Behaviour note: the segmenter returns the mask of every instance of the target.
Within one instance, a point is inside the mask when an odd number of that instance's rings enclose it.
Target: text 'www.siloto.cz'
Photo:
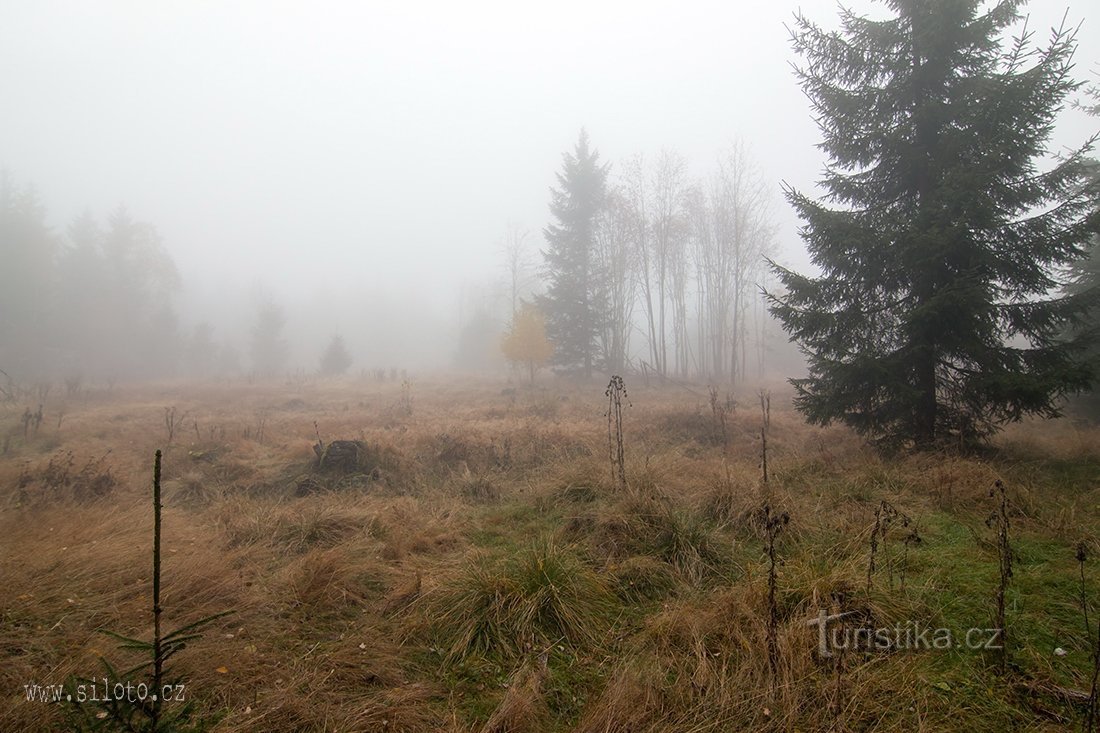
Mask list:
[[[24,685],[26,700],[33,702],[73,702],[80,703],[121,702],[137,703],[146,702],[182,702],[186,700],[186,690],[184,684],[166,684],[156,691],[151,684],[116,681],[103,679],[80,682],[67,687],[61,684],[39,684],[32,682]]]

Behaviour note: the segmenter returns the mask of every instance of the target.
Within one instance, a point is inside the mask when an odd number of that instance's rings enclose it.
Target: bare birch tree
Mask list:
[[[684,252],[686,240],[685,221],[683,207],[686,184],[686,163],[681,155],[665,148],[659,155],[653,173],[653,207],[652,230],[653,273],[657,304],[656,330],[658,361],[656,366],[663,376],[669,375],[668,352],[669,328],[671,324],[676,360],[676,370],[680,370],[682,363],[680,356],[683,348],[683,333],[686,329],[686,305],[683,290],[686,290]],[[670,308],[672,324],[668,319]]]
[[[767,191],[762,178],[742,143],[736,143],[719,157],[717,169],[705,186],[694,186],[687,197],[687,213],[698,295],[697,312],[698,376],[704,379],[738,381],[746,376],[750,331],[763,331],[748,324],[754,312],[758,313],[759,281],[764,271],[764,259],[773,244],[774,232],[769,220]]]
[[[651,193],[646,174],[644,157],[639,154],[626,161],[622,166],[623,173],[621,183],[629,213],[630,234],[635,250],[635,266],[639,295],[647,329],[648,351],[647,363],[658,373],[662,373],[659,345],[654,269],[655,256],[649,214],[651,203]]]
[[[503,248],[509,291],[511,320],[514,321],[519,308],[521,298],[525,293],[530,275],[526,239],[529,233],[513,222],[507,224]]]
[[[630,342],[636,296],[634,229],[634,215],[626,193],[621,187],[615,187],[608,192],[604,207],[598,219],[595,236],[597,267],[603,290],[601,300],[605,310],[600,339],[605,365],[611,372],[621,374],[629,364]]]

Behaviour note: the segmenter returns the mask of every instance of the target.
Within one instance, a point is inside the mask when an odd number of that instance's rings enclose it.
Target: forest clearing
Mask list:
[[[46,393],[40,423],[23,424],[18,403],[3,407],[0,601],[4,655],[0,730],[52,730],[63,726],[74,706],[28,699],[27,687],[103,678],[102,656],[122,670],[142,660],[102,630],[147,640],[152,637],[152,454],[163,449],[162,605],[166,630],[221,612],[165,666],[193,707],[191,723],[213,731],[482,731],[811,730],[942,731],[1065,730],[1083,724],[1093,677],[1094,628],[1099,608],[1100,431],[1065,420],[1014,425],[982,455],[919,454],[884,457],[844,428],[809,427],[790,406],[788,389],[731,395],[699,385],[650,386],[629,377],[621,407],[624,480],[618,477],[616,431],[603,385],[549,381],[540,387],[428,378],[400,383],[349,379],[337,382],[84,388],[79,394]],[[1005,659],[985,630],[996,630],[1001,566],[998,481],[1004,488],[1011,575],[1004,582]],[[353,462],[320,460],[336,440],[360,441]],[[860,636],[859,629],[896,630],[882,645]],[[828,636],[812,623],[823,615],[830,621]],[[762,473],[762,435],[766,438],[768,475]]]

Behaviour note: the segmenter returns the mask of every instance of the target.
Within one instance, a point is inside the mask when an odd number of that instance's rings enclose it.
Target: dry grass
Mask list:
[[[164,407],[189,414],[165,454],[164,608],[169,629],[222,610],[234,611],[172,661],[202,713],[217,716],[216,731],[558,731],[1061,730],[1072,725],[1076,712],[1055,693],[1084,684],[1088,643],[1079,627],[1072,545],[1100,538],[1100,430],[1068,421],[1011,428],[989,455],[879,457],[843,429],[807,427],[773,387],[768,486],[760,484],[759,414],[750,388],[727,418],[727,441],[718,441],[705,389],[630,387],[632,405],[624,413],[627,491],[619,489],[609,464],[603,386],[552,385],[502,394],[500,383],[415,380],[409,415],[398,384],[347,380],[299,385],[173,385],[87,390],[57,428],[58,404],[47,403],[41,431],[23,441],[17,405],[0,405],[0,434],[9,435],[0,464],[0,651],[0,730],[52,730],[61,723],[58,707],[24,700],[23,684],[97,673],[99,656],[128,660],[99,629],[150,637],[151,456],[165,442]],[[848,656],[840,666],[818,654],[810,620],[821,608],[878,626],[914,619],[952,626],[986,625],[995,578],[993,546],[984,525],[990,485],[998,478],[1010,487],[1019,559],[1011,618],[1021,671],[1009,682],[992,675],[981,653],[892,653]],[[767,573],[759,514],[765,500],[793,517],[778,543],[779,680],[772,679],[767,654]],[[874,508],[885,499],[916,520],[925,542],[906,551],[898,534],[885,538],[874,590],[863,588]],[[322,440],[363,440],[360,471],[318,472],[312,447]],[[1055,692],[1020,695],[1021,687]]]
[[[434,592],[424,597],[416,626],[428,626],[431,638],[443,648],[447,662],[464,659],[473,654],[510,656],[544,646],[565,643],[580,645],[594,642],[606,624],[611,605],[609,592],[603,580],[573,549],[543,538],[520,550],[515,556],[493,561],[481,555],[470,558]]]

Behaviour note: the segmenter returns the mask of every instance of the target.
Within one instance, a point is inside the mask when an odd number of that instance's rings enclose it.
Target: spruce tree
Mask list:
[[[1094,236],[1089,245],[1088,252],[1085,258],[1073,264],[1069,271],[1070,278],[1065,288],[1066,293],[1073,294],[1082,293],[1092,289],[1100,288],[1100,236]],[[1091,365],[1094,374],[1100,374],[1100,342],[1097,338],[1100,334],[1100,304],[1090,309],[1083,321],[1072,324],[1065,335],[1066,339],[1080,339],[1084,337],[1091,339],[1093,344],[1085,353],[1085,357]],[[1095,421],[1100,420],[1100,396],[1095,381],[1090,390],[1078,399],[1073,401],[1074,411]]]
[[[1093,235],[1088,244],[1085,257],[1070,266],[1068,282],[1065,289],[1068,294],[1083,294],[1092,289],[1100,289],[1100,232]],[[1100,305],[1092,307],[1083,321],[1075,324],[1068,330],[1067,338],[1079,338],[1083,335],[1100,335]],[[1088,416],[1094,420],[1100,419],[1100,393],[1095,382],[1090,392],[1078,401],[1078,407]],[[1100,117],[1100,84],[1094,83],[1088,86],[1085,91],[1086,98],[1092,101],[1085,103],[1075,102],[1076,107],[1095,117]],[[1092,365],[1094,372],[1100,376],[1100,341],[1096,341],[1088,351],[1086,357]],[[1090,174],[1094,183],[1100,186],[1100,162],[1093,160],[1090,166]]]
[[[261,305],[252,329],[250,346],[253,370],[260,376],[271,376],[279,374],[285,367],[289,354],[289,345],[283,337],[283,330],[286,323],[286,317],[281,307],[271,301]]]
[[[320,372],[322,376],[336,376],[344,374],[353,363],[352,358],[346,347],[343,338],[339,335],[334,335],[322,355],[320,361]]]
[[[553,363],[568,370],[580,371],[589,378],[597,359],[597,344],[601,327],[600,288],[594,252],[596,221],[606,195],[607,166],[600,164],[598,151],[590,149],[588,134],[582,128],[574,151],[563,154],[563,169],[557,176],[559,187],[552,190],[550,209],[555,220],[543,230],[548,247],[543,252],[547,291],[539,300],[540,310],[545,314],[547,335],[554,346]]]
[[[828,32],[800,15],[791,31],[793,45],[805,63],[796,71],[818,122],[829,161],[821,184],[827,195],[819,202],[789,187],[785,194],[804,223],[801,233],[820,276],[806,276],[772,264],[785,293],[769,296],[771,310],[808,357],[808,377],[794,380],[797,407],[814,423],[842,421],[879,444],[925,448],[951,443],[973,445],[1023,415],[1058,416],[1061,396],[1089,385],[1091,371],[1082,356],[1086,339],[1059,339],[1096,299],[1096,292],[1063,293],[1057,273],[1079,256],[1096,224],[1095,189],[1085,174],[1091,141],[1045,165],[1055,115],[1078,84],[1071,76],[1075,34],[1057,29],[1045,47],[1035,48],[1027,31],[1006,43],[1006,34],[1019,22],[1021,2],[1002,1],[985,10],[980,0],[889,0],[890,18],[873,19],[842,10],[840,31]]]

